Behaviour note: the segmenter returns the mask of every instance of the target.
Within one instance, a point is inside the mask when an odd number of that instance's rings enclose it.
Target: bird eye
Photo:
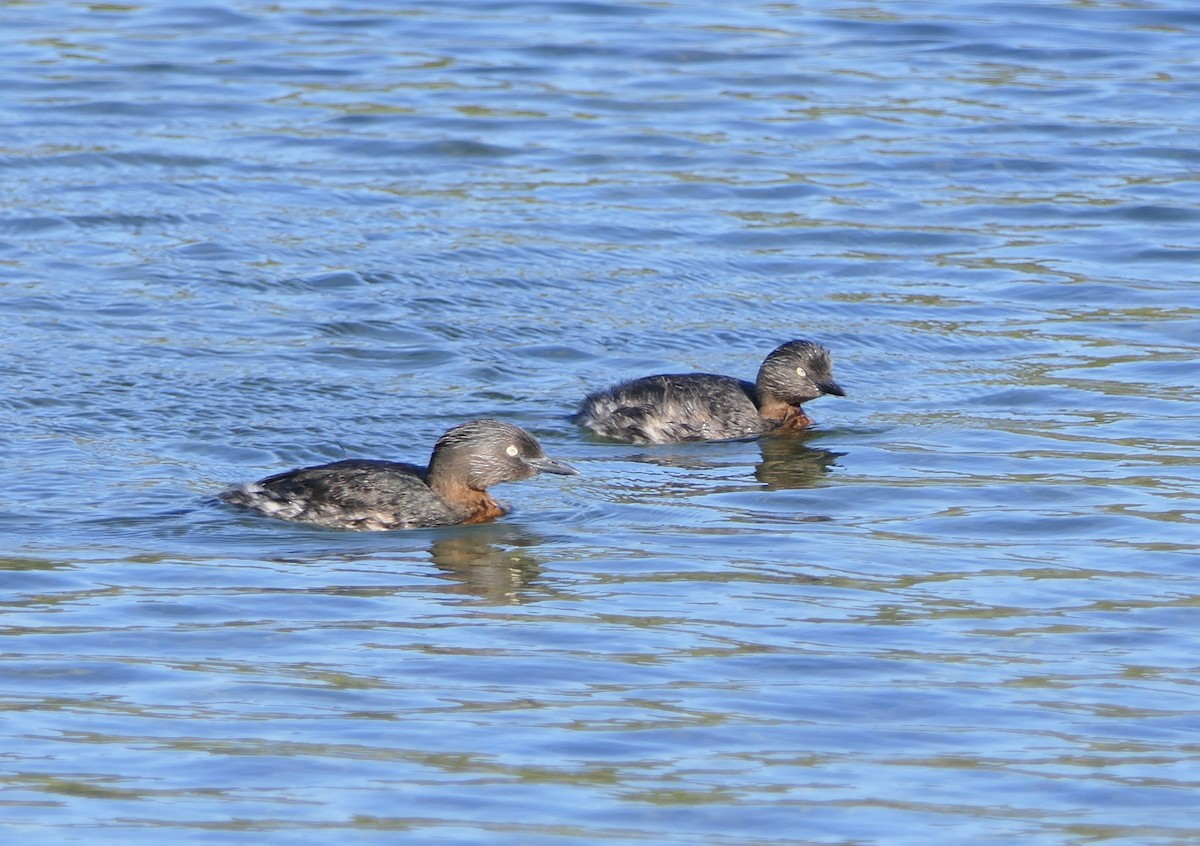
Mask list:
[[[796,370],[797,375],[803,376],[807,376],[805,369],[802,367],[797,367]]]
[[[505,451],[507,455],[511,457],[516,457],[519,453],[519,448],[515,445],[509,445]]]

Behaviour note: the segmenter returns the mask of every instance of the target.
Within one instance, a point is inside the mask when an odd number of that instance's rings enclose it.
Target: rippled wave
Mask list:
[[[1172,3],[1009,4],[381,3],[240,3],[8,5],[0,31],[0,303],[3,307],[0,484],[5,769],[0,824],[30,842],[254,839],[261,842],[412,837],[496,843],[629,842],[729,844],[928,842],[1179,844],[1194,838],[1197,495],[1195,232],[1200,12]],[[213,496],[230,483],[350,454],[421,462],[449,424],[487,415],[513,420],[584,472],[565,484],[523,483],[511,514],[491,525],[367,535],[275,522],[229,512]],[[817,426],[803,436],[647,449],[585,436],[566,419],[586,392],[632,375],[699,370],[750,378],[777,343],[801,336],[828,344],[847,395],[808,406]]]

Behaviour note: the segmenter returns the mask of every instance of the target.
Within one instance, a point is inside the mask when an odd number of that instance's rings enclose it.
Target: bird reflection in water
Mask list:
[[[809,438],[800,433],[789,436],[766,437],[758,439],[762,459],[755,467],[755,478],[771,489],[801,489],[817,486],[844,454],[808,445]]]
[[[490,604],[513,604],[525,601],[536,588],[536,582],[542,572],[542,559],[527,551],[540,545],[545,540],[525,531],[519,533],[501,532],[481,532],[477,530],[437,539],[428,551],[434,564],[447,578],[457,583],[451,588],[452,592],[476,596]]]
[[[760,460],[755,464],[754,477],[769,489],[801,489],[817,486],[836,464],[838,459],[846,454],[808,445],[815,434],[807,431],[777,435],[770,435],[753,439],[724,442],[757,449]],[[629,456],[627,460],[692,471],[715,470],[745,465],[746,457],[740,451],[734,455],[713,449],[715,442],[710,442],[700,447],[689,445],[679,452],[673,451],[645,453]]]

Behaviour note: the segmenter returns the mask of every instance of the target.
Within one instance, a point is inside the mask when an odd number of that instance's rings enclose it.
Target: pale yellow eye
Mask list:
[[[516,457],[519,453],[519,448],[515,445],[509,445],[505,451],[507,455],[511,457]]]
[[[803,376],[807,376],[805,369],[802,367],[797,367],[796,370],[797,375]]]

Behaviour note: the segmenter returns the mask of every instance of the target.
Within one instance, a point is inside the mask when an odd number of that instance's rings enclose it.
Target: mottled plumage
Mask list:
[[[223,500],[266,516],[309,522],[329,527],[365,530],[383,530],[479,522],[504,514],[504,510],[486,491],[492,485],[529,478],[541,472],[572,475],[578,472],[565,463],[547,457],[534,437],[519,427],[493,420],[478,420],[452,428],[436,443],[428,467],[372,459],[350,459],[313,467],[292,470],[237,487],[220,495]]]
[[[826,348],[811,341],[797,340],[782,344],[765,359],[754,383],[727,376],[703,373],[657,375],[634,379],[588,395],[574,418],[576,423],[600,435],[638,443],[666,443],[746,437],[779,430],[804,428],[812,422],[800,407],[802,403],[829,394],[844,396],[844,392],[832,377],[832,357]]]

